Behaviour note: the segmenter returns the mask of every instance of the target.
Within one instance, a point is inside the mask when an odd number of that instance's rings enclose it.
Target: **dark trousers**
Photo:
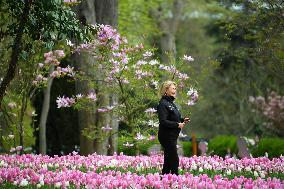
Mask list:
[[[169,174],[169,173],[178,175],[179,158],[177,152],[177,140],[171,140],[159,139],[159,141],[163,148],[164,154],[164,162],[162,172],[162,174]]]

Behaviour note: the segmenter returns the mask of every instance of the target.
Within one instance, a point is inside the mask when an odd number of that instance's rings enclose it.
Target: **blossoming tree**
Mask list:
[[[119,98],[118,103],[112,106],[104,107],[100,107],[95,110],[88,110],[98,112],[104,114],[112,112],[118,117],[120,121],[125,123],[129,129],[122,134],[132,136],[131,141],[127,141],[126,146],[134,146],[139,150],[139,143],[155,139],[156,129],[158,125],[157,120],[157,116],[154,109],[159,99],[159,85],[163,80],[168,79],[176,81],[179,87],[179,103],[190,106],[194,104],[198,97],[197,91],[191,87],[193,82],[186,73],[183,73],[177,69],[184,63],[188,64],[195,59],[186,55],[178,61],[170,65],[164,65],[154,58],[153,49],[145,50],[142,44],[134,46],[129,45],[126,38],[122,37],[115,29],[107,25],[97,25],[93,28],[97,31],[96,38],[89,43],[82,44],[73,51],[77,53],[89,53],[94,58],[94,63],[89,65],[90,69],[101,71],[101,77],[100,81],[104,82],[106,87],[100,91],[95,91],[95,88],[87,94],[77,94],[71,97],[59,96],[57,99],[58,108],[69,107],[88,109],[88,102],[97,100],[97,95],[101,95],[104,92],[115,93]],[[83,130],[83,133],[93,139],[98,138],[102,138],[108,135],[114,134],[110,126],[106,125],[100,128],[94,127]],[[81,71],[77,73],[77,78],[92,81],[91,77]],[[96,81],[94,81],[89,84],[96,87]]]

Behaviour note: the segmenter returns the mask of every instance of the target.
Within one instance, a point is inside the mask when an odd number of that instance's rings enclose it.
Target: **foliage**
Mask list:
[[[284,154],[284,148],[283,150],[284,140],[281,138],[261,138],[258,144],[257,148],[256,148],[251,152],[254,158],[255,157],[259,157],[263,156],[268,155],[269,158],[278,157]]]
[[[43,54],[55,48],[68,49],[66,40],[77,40],[77,42],[84,40],[88,40],[91,34],[90,28],[86,26],[82,27],[74,12],[60,0],[54,0],[50,1],[32,1],[29,13],[23,13],[24,0],[15,2],[9,1],[1,1],[1,31],[1,48],[0,53],[2,62],[0,71],[1,77],[0,81],[2,81],[2,77],[7,69],[9,61],[11,57],[11,47],[14,42],[14,38],[21,19],[21,14],[28,14],[28,20],[24,27],[24,33],[22,41],[22,47],[19,60],[17,63],[17,67],[15,79],[11,83],[3,100],[3,105],[0,117],[3,128],[1,135],[5,137],[10,134],[20,138],[20,140],[15,140],[15,146],[19,145],[17,141],[20,141],[20,145],[28,146],[32,144],[29,139],[32,139],[31,123],[33,124],[35,114],[29,102],[32,97],[39,92],[38,87],[34,85],[35,79],[43,79],[40,81],[47,81],[47,77],[49,68],[40,71],[40,65],[43,60]],[[14,108],[9,108],[8,104],[15,104]],[[13,133],[18,132],[19,134]]]
[[[218,155],[219,156],[224,157],[230,153],[230,155],[237,154],[237,147],[236,142],[237,138],[234,136],[225,136],[219,135],[221,136],[217,136],[210,140],[208,146],[208,152],[212,154]]]
[[[181,143],[183,151],[185,157],[191,157],[193,155],[192,152],[192,143],[187,141],[182,141]]]
[[[130,43],[132,43],[136,44],[140,42],[141,42],[146,46],[150,46],[149,41],[153,36],[153,35],[157,35],[160,31],[159,31],[154,19],[156,19],[150,16],[151,9],[157,8],[157,0],[153,1],[148,1],[146,4],[144,0],[134,0],[136,1],[128,0],[123,0],[119,2],[118,30],[122,34],[120,35],[126,36]]]
[[[137,152],[136,153],[136,149],[131,146],[126,146],[124,145],[130,142],[128,141],[133,141],[133,138],[129,137],[122,136],[118,138],[118,152],[120,155],[121,151],[124,155],[135,156]],[[139,147],[140,151],[139,153],[143,155],[149,155],[148,152],[149,149],[152,145],[157,144],[158,144],[158,142],[157,140],[153,140],[148,142],[144,141],[144,143],[141,143]]]
[[[283,62],[283,35],[281,34],[283,30],[283,5],[278,1],[273,1],[272,5],[265,1],[228,1],[220,3],[221,7],[228,9],[212,18],[212,22],[208,28],[209,33],[217,37],[217,44],[225,44],[225,46],[216,52],[218,64],[221,66],[211,70],[211,75],[200,84],[201,92],[204,96],[193,112],[192,119],[192,124],[204,129],[205,131],[214,126],[215,133],[206,133],[207,136],[211,136],[216,133],[227,134],[232,133],[238,135],[249,135],[260,129],[266,130],[263,134],[272,136],[272,132],[262,127],[264,120],[262,116],[258,114],[254,114],[248,100],[250,96],[265,95],[267,90],[275,90],[281,94],[283,82],[282,68]]]

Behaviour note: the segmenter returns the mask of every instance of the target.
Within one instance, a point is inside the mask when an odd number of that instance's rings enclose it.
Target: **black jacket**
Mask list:
[[[178,137],[181,130],[182,129],[178,128],[178,123],[183,122],[183,118],[181,118],[181,115],[178,109],[174,103],[174,97],[167,96],[163,96],[160,101],[158,106],[157,109],[159,120],[159,127],[158,136],[159,140],[176,140]]]

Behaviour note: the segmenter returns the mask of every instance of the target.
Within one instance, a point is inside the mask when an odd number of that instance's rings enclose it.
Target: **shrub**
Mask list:
[[[192,156],[192,143],[188,141],[182,141],[181,143],[183,150],[184,156],[188,157]]]
[[[279,138],[261,138],[259,142],[257,148],[256,148],[251,152],[254,158],[255,157],[265,156],[266,151],[267,152],[269,158],[275,157],[279,157],[280,155],[284,155],[284,147],[283,149],[284,144],[284,140]]]
[[[118,153],[124,152],[123,153],[124,155],[135,156],[136,154],[136,150],[134,146],[130,147],[127,147],[122,144],[124,144],[129,141],[130,141],[134,140],[130,137],[119,137],[118,142]],[[160,143],[156,140],[154,140],[152,141],[147,142],[140,144],[139,145],[139,150],[140,154],[144,155],[148,155],[148,150],[152,145]]]
[[[211,156],[212,154],[217,155],[223,157],[225,157],[228,153],[228,149],[229,149],[231,154],[237,154],[237,144],[236,146],[237,137],[235,136],[231,136],[219,135],[210,140],[208,146],[208,153],[212,152]]]

